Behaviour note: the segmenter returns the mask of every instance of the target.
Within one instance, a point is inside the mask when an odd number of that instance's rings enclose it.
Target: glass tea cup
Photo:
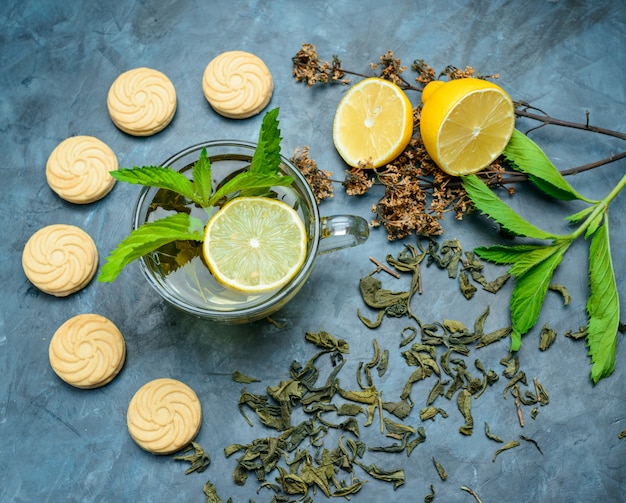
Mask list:
[[[143,256],[139,260],[143,275],[160,296],[178,309],[201,318],[228,323],[247,323],[267,317],[281,308],[296,295],[311,273],[317,255],[361,244],[369,238],[368,222],[361,217],[349,215],[320,216],[314,195],[304,176],[289,160],[282,156],[281,172],[294,178],[290,187],[274,187],[275,197],[287,203],[296,209],[304,224],[307,232],[307,254],[303,265],[297,274],[287,285],[273,292],[251,295],[235,291],[223,286],[213,278],[202,257],[202,243],[191,241],[178,242],[163,246],[156,251]],[[168,159],[163,165],[191,176],[191,166],[199,159],[202,148],[206,148],[207,156],[211,160],[212,183],[215,188],[249,165],[256,147],[253,143],[238,141],[211,141],[189,147]],[[133,230],[145,223],[164,217],[182,209],[206,222],[209,218],[206,209],[196,207],[170,191],[153,187],[144,187],[141,191],[133,213]]]

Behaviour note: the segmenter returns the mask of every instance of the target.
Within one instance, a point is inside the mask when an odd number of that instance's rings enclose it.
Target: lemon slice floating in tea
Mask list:
[[[392,82],[379,78],[372,77],[365,79],[351,87],[340,101],[334,117],[333,128],[333,141],[338,152],[347,164],[353,167],[358,167],[360,163],[367,163],[368,167],[376,168],[383,166],[397,158],[407,146],[412,136],[413,128],[413,108],[405,92]]]
[[[420,119],[420,131],[425,148],[432,159],[443,171],[451,175],[458,176],[474,173],[488,166],[502,153],[510,139],[514,129],[515,119],[513,102],[506,92],[495,84],[481,79],[471,78],[464,78],[445,82],[432,80],[424,89],[422,95],[423,106]]]
[[[238,197],[229,202],[210,219],[206,226],[203,251],[206,262],[215,279],[227,287],[246,293],[260,293],[275,290],[285,285],[298,273],[304,262],[307,252],[307,234],[303,223],[297,212],[289,205],[279,200],[263,197]]]

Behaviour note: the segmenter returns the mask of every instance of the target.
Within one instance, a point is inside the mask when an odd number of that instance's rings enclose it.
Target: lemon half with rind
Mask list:
[[[423,106],[420,117],[420,132],[426,150],[435,163],[445,172],[454,176],[461,176],[477,172],[488,166],[502,153],[510,139],[515,125],[514,105],[508,94],[496,84],[481,79],[471,78],[465,78],[448,81],[432,81],[424,89],[422,95]]]
[[[301,268],[307,255],[307,234],[303,221],[294,209],[282,201],[265,197],[237,197],[222,207],[206,224],[203,248],[204,257],[211,273],[218,282],[231,289],[250,294],[263,293],[276,290],[286,285],[294,278]]]
[[[407,146],[413,134],[413,109],[410,101],[402,89],[388,80],[373,77],[367,78],[352,86],[342,98],[336,110],[333,125],[333,142],[339,154],[349,166],[377,168],[388,164],[400,155]]]

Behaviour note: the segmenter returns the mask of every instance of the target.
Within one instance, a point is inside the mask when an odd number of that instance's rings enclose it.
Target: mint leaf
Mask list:
[[[565,220],[570,221],[568,222],[574,223],[578,222],[589,215],[589,214],[593,212],[595,208],[595,206],[589,206],[580,211],[565,218]]]
[[[510,308],[512,321],[511,350],[516,351],[521,347],[521,336],[530,330],[536,323],[554,271],[561,261],[564,254],[572,241],[562,241],[557,244],[545,247],[550,252],[548,256],[530,268],[523,274],[517,277],[515,286],[510,301]]]
[[[476,207],[480,211],[493,219],[501,225],[507,230],[517,235],[544,240],[557,238],[558,236],[544,231],[538,228],[524,219],[516,213],[508,206],[483,182],[475,175],[462,176],[462,183],[468,195]]]
[[[168,243],[178,240],[189,240],[202,241],[204,237],[204,224],[200,219],[190,216],[185,213],[179,213],[151,222],[145,223],[130,233],[110,254],[101,270],[98,281],[103,282],[113,282],[127,264],[138,258]]]
[[[284,176],[280,174],[268,174],[254,173],[250,171],[244,171],[221,186],[211,197],[207,205],[211,206],[217,204],[221,199],[229,194],[234,193],[238,196],[257,195],[259,190],[266,189],[272,186],[288,186],[292,184],[293,178],[289,176]]]
[[[572,200],[577,199],[590,201],[581,195],[569,184],[552,163],[538,145],[525,135],[517,130],[514,130],[512,136],[503,153],[504,157],[514,165],[514,169],[527,175],[536,186],[545,193],[557,199],[564,200]]]
[[[195,194],[197,199],[203,207],[207,206],[212,191],[211,172],[211,164],[206,152],[206,148],[203,148],[200,154],[199,160],[194,163],[192,170],[192,176],[195,189]]]
[[[253,172],[272,174],[279,172],[281,161],[281,149],[280,145],[281,139],[278,118],[279,109],[277,108],[268,112],[264,115],[260,130],[256,149],[251,162],[249,170]]]
[[[534,245],[520,245],[508,246],[496,245],[496,246],[476,248],[474,251],[482,258],[498,264],[512,264],[508,271],[514,277],[519,277],[525,274],[530,269],[552,255],[556,246]]]
[[[592,363],[591,377],[595,384],[602,378],[608,376],[613,372],[615,364],[617,337],[620,315],[618,293],[611,259],[608,218],[593,236],[590,247],[589,268],[590,293],[586,307],[588,315],[587,342]]]
[[[194,184],[184,175],[176,171],[166,167],[154,166],[146,166],[142,167],[134,167],[131,169],[125,168],[109,172],[117,180],[133,184],[138,184],[171,190],[191,200],[195,200],[195,193]]]

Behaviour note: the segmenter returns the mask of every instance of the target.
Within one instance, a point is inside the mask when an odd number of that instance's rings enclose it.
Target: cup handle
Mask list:
[[[350,247],[358,246],[366,241],[369,236],[369,229],[368,222],[362,217],[350,215],[334,215],[330,216],[321,217],[321,238],[319,244],[318,254],[322,254],[331,252]]]

